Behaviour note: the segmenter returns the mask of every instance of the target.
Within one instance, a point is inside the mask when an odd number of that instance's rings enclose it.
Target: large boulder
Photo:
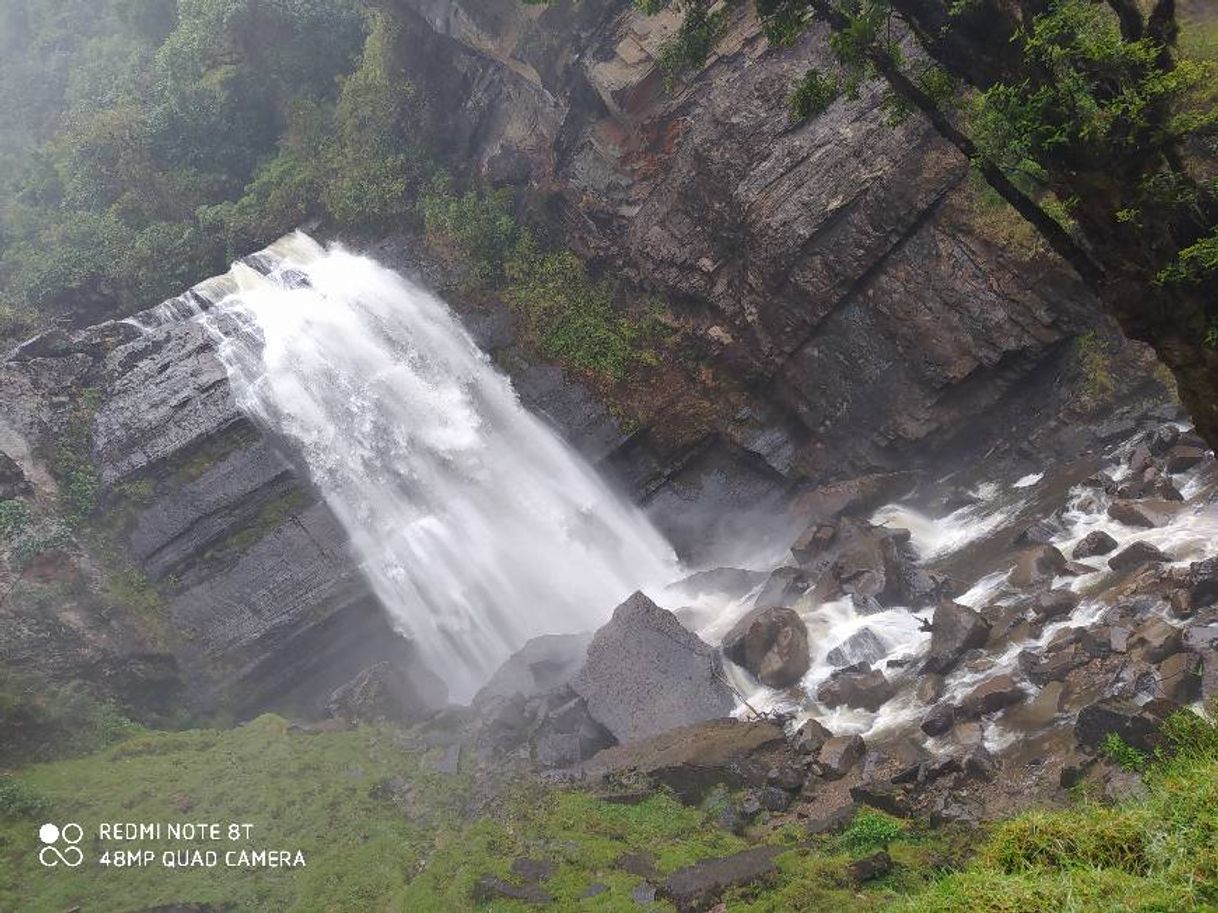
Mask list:
[[[1039,545],[1024,551],[1019,557],[1015,566],[1009,574],[1009,580],[1012,585],[1019,587],[1028,587],[1051,582],[1054,577],[1062,572],[1068,563],[1064,555],[1056,547],[1049,545]]]
[[[810,667],[807,627],[797,613],[786,607],[755,608],[738,622],[723,639],[723,651],[727,657],[750,672],[765,685],[775,688],[785,688],[797,683]]]
[[[608,729],[619,742],[628,742],[692,723],[728,716],[736,705],[736,698],[725,683],[717,651],[681,625],[673,614],[659,607],[642,593],[636,593],[616,608],[611,621],[596,632],[588,649],[586,661],[571,686],[584,699],[591,716]]]
[[[1075,546],[1071,554],[1074,559],[1082,559],[1107,554],[1117,548],[1118,544],[1117,540],[1102,530],[1095,530],[1082,538]]]
[[[827,662],[837,668],[860,662],[873,663],[877,662],[887,654],[887,650],[876,634],[870,628],[864,627],[853,634],[840,644],[829,651],[826,657]]]
[[[1141,500],[1135,501],[1117,500],[1110,505],[1107,512],[1109,517],[1128,526],[1149,529],[1168,525],[1179,513],[1183,505],[1179,502],[1164,500]],[[1076,552],[1075,557],[1079,557]]]
[[[1155,546],[1145,541],[1136,541],[1112,557],[1108,562],[1110,569],[1121,572],[1135,569],[1148,564],[1158,564],[1171,562],[1171,558]]]
[[[1086,706],[1079,712],[1075,726],[1075,737],[1080,745],[1092,751],[1099,751],[1110,734],[1116,734],[1128,745],[1144,752],[1151,752],[1159,745],[1162,722],[1174,706],[1162,701],[1152,701],[1143,707],[1130,702],[1113,699],[1105,699]]]
[[[625,774],[640,774],[671,789],[683,802],[698,803],[717,785],[722,784],[732,788],[766,784],[768,771],[782,766],[793,757],[782,728],[768,722],[747,722],[726,718],[684,726],[601,751],[584,763],[583,770],[590,780],[614,780]]]
[[[748,849],[730,856],[708,859],[677,869],[658,887],[657,896],[672,902],[680,913],[694,913],[708,909],[726,890],[756,883],[778,870],[774,859],[786,849],[781,846],[762,846]]]
[[[830,708],[843,705],[874,712],[883,704],[895,696],[896,690],[881,671],[873,669],[866,663],[859,663],[837,671],[817,688],[816,696],[818,701]]]
[[[563,687],[578,673],[585,659],[593,635],[585,634],[544,635],[530,639],[515,653],[506,660],[474,698],[474,703],[479,703],[491,697],[508,697],[518,694],[529,697]]]
[[[984,646],[989,637],[991,626],[980,614],[965,606],[945,600],[935,610],[932,621],[932,634],[927,656],[922,667],[923,672],[943,674],[951,670],[968,650]]]
[[[438,695],[443,686],[438,682],[420,681],[400,666],[387,662],[379,662],[363,670],[351,680],[333,691],[325,707],[329,715],[352,722],[413,722],[424,718],[438,706]]]

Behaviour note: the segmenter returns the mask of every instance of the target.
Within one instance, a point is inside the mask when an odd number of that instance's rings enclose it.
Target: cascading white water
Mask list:
[[[467,700],[509,654],[534,635],[586,631],[603,623],[614,606],[636,589],[659,586],[672,577],[676,562],[667,543],[640,512],[617,496],[562,439],[521,405],[510,383],[468,336],[444,302],[370,259],[335,248],[325,249],[300,233],[279,242],[262,256],[267,275],[239,262],[227,276],[174,301],[140,320],[146,327],[193,309],[215,336],[241,408],[296,446],[317,486],[342,523],[378,595],[429,666],[446,681],[454,700]]]

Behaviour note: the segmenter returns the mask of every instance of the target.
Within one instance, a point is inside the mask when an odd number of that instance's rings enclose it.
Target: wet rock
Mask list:
[[[587,651],[587,660],[570,686],[586,701],[588,712],[621,743],[642,738],[695,722],[728,716],[735,705],[735,698],[722,680],[715,650],[683,627],[671,613],[662,609],[640,592],[617,607],[610,622],[597,631]]]
[[[1111,518],[1126,525],[1139,528],[1157,528],[1167,525],[1178,515],[1181,505],[1171,501],[1153,500],[1130,501],[1118,500],[1110,505],[1107,512]]]
[[[792,606],[811,588],[813,581],[806,571],[797,567],[780,567],[772,572],[756,598],[754,605],[758,609]]]
[[[659,878],[655,857],[650,853],[642,852],[636,853],[624,853],[613,862],[615,868],[638,877],[650,880]]]
[[[511,872],[526,882],[539,883],[550,879],[557,870],[557,866],[554,862],[527,857],[516,857],[509,868]]]
[[[536,884],[527,883],[520,885],[514,884],[501,878],[488,874],[479,878],[472,889],[475,903],[490,903],[495,901],[508,900],[540,905],[552,903],[554,898],[545,890]]]
[[[836,780],[844,776],[861,761],[866,751],[866,744],[862,736],[855,734],[832,737],[823,745],[817,759],[824,778],[828,780]]]
[[[961,765],[963,773],[969,777],[987,782],[995,778],[998,768],[998,764],[990,752],[980,742],[971,746],[961,758]]]
[[[583,898],[590,898],[598,896],[609,890],[607,885],[598,882],[591,885],[586,889],[581,896]]]
[[[1049,582],[1064,569],[1067,563],[1065,556],[1055,546],[1044,545],[1029,549],[1021,554],[1009,577],[1011,584],[1018,587],[1028,587],[1043,583]]]
[[[1128,571],[1148,564],[1165,563],[1171,562],[1171,558],[1156,547],[1146,541],[1137,541],[1128,546],[1108,561],[1108,566],[1115,571]]]
[[[1051,523],[1044,520],[1036,520],[1016,536],[1014,540],[1015,544],[1023,546],[1049,545],[1059,532]]]
[[[791,549],[792,556],[801,564],[805,564],[827,551],[836,536],[837,528],[833,523],[817,523],[810,527],[796,540]]]
[[[886,610],[874,596],[863,596],[856,593],[850,596],[853,608],[856,614],[864,617],[876,614]]]
[[[1102,794],[1106,802],[1114,804],[1144,800],[1149,794],[1148,790],[1140,775],[1134,772],[1118,769],[1111,769],[1104,774]]]
[[[950,792],[937,795],[932,803],[931,814],[931,823],[939,826],[955,824],[973,828],[978,827],[984,813],[984,805],[979,798]]]
[[[493,696],[509,697],[514,694],[531,697],[569,684],[584,662],[592,637],[590,633],[569,635],[545,635],[533,638],[504,662],[474,698],[474,703],[479,703]]]
[[[387,662],[380,662],[362,671],[354,679],[335,690],[327,702],[326,709],[329,715],[351,722],[413,722],[425,716],[429,709],[427,703],[419,698],[414,683],[406,672]]]
[[[1089,658],[1085,651],[1075,642],[1051,645],[1040,652],[1029,650],[1022,651],[1018,658],[1019,663],[1030,681],[1039,686],[1055,681],[1063,681],[1071,672],[1087,663]]]
[[[1105,472],[1100,471],[1085,479],[1081,484],[1090,488],[1098,489],[1108,494],[1114,494],[1117,488],[1117,484],[1111,475]]]
[[[817,700],[828,707],[835,707],[843,705],[874,712],[883,704],[895,696],[896,690],[881,671],[873,669],[867,663],[858,663],[832,673],[831,677],[819,686],[816,693]]]
[[[833,801],[819,800],[815,801],[808,811],[805,820],[805,829],[811,836],[838,832],[845,828],[853,819],[859,810],[857,804],[847,797],[836,797]]]
[[[1107,554],[1117,548],[1118,544],[1117,540],[1107,533],[1101,530],[1096,530],[1086,535],[1075,546],[1070,555],[1075,559],[1083,559]]]
[[[1184,580],[1189,592],[1191,606],[1194,611],[1212,605],[1218,601],[1218,558],[1210,558],[1203,561],[1191,563]]]
[[[1039,595],[1032,601],[1032,609],[1037,618],[1043,620],[1049,620],[1070,614],[1078,605],[1081,597],[1069,590],[1057,589]]]
[[[850,796],[857,803],[871,807],[897,817],[908,817],[912,811],[909,791],[904,785],[881,779],[869,779],[850,789]]]
[[[14,499],[31,491],[31,487],[20,465],[6,453],[0,450],[0,500]]]
[[[1098,568],[1085,563],[1074,561],[1067,563],[1061,572],[1062,576],[1076,577],[1083,576],[1097,572]]]
[[[894,867],[894,863],[887,852],[881,851],[870,856],[848,863],[847,872],[851,879],[860,884],[888,875]]]
[[[748,670],[762,683],[774,688],[784,688],[796,684],[808,670],[810,663],[806,625],[795,611],[785,607],[755,608],[736,624],[723,639],[723,652],[729,659]]]
[[[920,725],[921,730],[927,735],[933,737],[940,736],[951,730],[955,723],[956,711],[953,705],[947,702],[943,702],[933,706],[929,712],[925,715]]]
[[[680,913],[697,913],[704,910],[730,888],[752,884],[764,879],[776,869],[775,858],[784,851],[785,847],[763,846],[746,850],[729,856],[705,860],[676,870],[660,885],[657,894],[660,898],[671,901]]]
[[[1152,752],[1159,744],[1161,725],[1165,714],[1157,702],[1142,706],[1129,702],[1116,699],[1105,699],[1086,706],[1079,712],[1075,726],[1075,738],[1080,745],[1093,752],[1099,751],[1109,733],[1116,733],[1127,744],[1144,752]]]
[[[1154,465],[1153,456],[1148,446],[1144,444],[1140,444],[1131,451],[1128,460],[1128,466],[1132,475],[1141,475],[1148,468]]]
[[[833,733],[814,719],[809,719],[799,726],[791,736],[791,744],[796,751],[806,755],[815,756],[826,742],[833,737]]]
[[[655,886],[645,882],[637,886],[632,890],[631,897],[635,904],[642,906],[649,906],[655,901],[657,894],[657,890]]]
[[[684,801],[697,804],[719,783],[732,788],[765,784],[770,769],[792,757],[782,728],[768,722],[745,722],[729,718],[698,723],[657,734],[631,743],[607,748],[584,763],[582,769],[590,780],[612,780],[627,772],[635,772],[669,788]]]
[[[858,663],[874,663],[886,656],[887,650],[876,634],[865,626],[828,652],[826,659],[833,666],[840,667]]]
[[[962,701],[961,710],[963,715],[973,717],[995,713],[1022,702],[1028,695],[1012,674],[1005,673],[990,678],[973,689]]]
[[[1181,649],[1183,642],[1181,630],[1159,617],[1154,617],[1137,627],[1129,637],[1127,643],[1127,651],[1150,663],[1157,663]]]
[[[1172,474],[1184,472],[1194,467],[1204,461],[1208,452],[1200,447],[1181,444],[1172,448],[1167,455],[1165,463],[1166,471]]]
[[[941,698],[945,690],[945,680],[942,675],[935,673],[930,673],[920,676],[916,690],[916,697],[923,704],[933,704]]]
[[[1157,686],[1154,696],[1183,706],[1190,704],[1199,698],[1201,693],[1203,662],[1199,656],[1193,653],[1182,651],[1169,656],[1157,666]]]
[[[1146,443],[1149,451],[1153,456],[1160,457],[1168,453],[1179,440],[1180,436],[1179,428],[1171,424],[1165,424],[1154,430],[1150,435]]]
[[[984,646],[990,635],[991,625],[976,612],[960,604],[944,601],[939,604],[935,610],[931,624],[932,634],[927,657],[922,666],[922,672],[945,674],[955,666],[967,650]]]

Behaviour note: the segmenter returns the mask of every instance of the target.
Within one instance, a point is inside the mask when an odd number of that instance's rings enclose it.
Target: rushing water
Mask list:
[[[505,658],[533,635],[591,630],[606,620],[611,609],[636,589],[661,585],[674,574],[674,561],[668,544],[639,511],[618,497],[562,439],[521,405],[509,381],[474,344],[444,302],[372,260],[337,248],[325,249],[299,233],[279,242],[256,260],[260,270],[239,262],[231,272],[141,316],[144,327],[193,315],[213,332],[240,406],[260,423],[292,442],[316,485],[345,528],[380,599],[457,701],[467,699]]]

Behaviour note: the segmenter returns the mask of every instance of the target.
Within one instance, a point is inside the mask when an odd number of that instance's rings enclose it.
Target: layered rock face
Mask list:
[[[1006,395],[1054,369],[1062,341],[1079,329],[1086,293],[1055,261],[1006,253],[974,227],[965,180],[968,164],[915,117],[894,126],[875,85],[804,123],[793,123],[786,104],[791,88],[808,67],[833,68],[824,32],[815,28],[792,48],[770,49],[750,8],[739,8],[703,70],[667,85],[656,61],[661,43],[676,30],[680,15],[670,10],[649,18],[626,3],[557,4],[543,9],[494,0],[475,2],[396,1],[399,14],[435,35],[438,50],[465,78],[438,78],[435,87],[451,115],[446,139],[491,182],[525,184],[554,195],[564,240],[679,304],[700,329],[706,349],[748,378],[760,401],[778,405],[791,423],[782,434],[758,434],[738,421],[717,432],[779,473],[829,477],[919,459],[955,443],[960,430],[991,414],[994,425],[969,429],[978,440],[1008,420]]]
[[[145,333],[125,324],[101,325],[37,347],[4,365],[7,383],[0,407],[9,428],[5,448],[31,477],[43,479],[45,498],[56,496],[45,458],[62,445],[65,421],[56,414],[71,409],[86,426],[97,483],[97,508],[89,524],[104,524],[120,563],[130,561],[156,594],[146,617],[134,617],[129,605],[117,605],[108,622],[71,623],[72,604],[55,599],[43,608],[48,624],[76,628],[71,650],[74,660],[58,668],[31,655],[29,666],[89,680],[87,657],[95,653],[119,668],[146,654],[157,657],[161,671],[177,682],[188,705],[199,712],[222,708],[241,716],[270,707],[311,715],[320,712],[330,693],[380,661],[408,670],[413,668],[407,642],[393,632],[383,610],[349,554],[340,524],[276,445],[251,424],[237,406],[224,369],[203,328],[185,321]],[[443,701],[443,686],[433,678],[415,677],[414,694],[402,697],[403,705],[420,709]],[[30,606],[14,606],[26,627],[32,626]],[[91,393],[96,411],[81,410],[80,399]],[[15,654],[19,639],[12,638],[5,652]]]

